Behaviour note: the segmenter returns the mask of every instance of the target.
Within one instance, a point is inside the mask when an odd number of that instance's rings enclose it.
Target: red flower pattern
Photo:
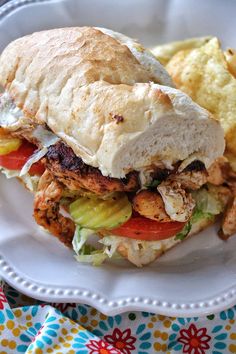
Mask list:
[[[61,312],[63,313],[63,312],[67,311],[68,308],[75,308],[76,306],[76,304],[74,303],[51,303],[52,306],[56,308]]]
[[[7,300],[1,288],[0,289],[0,310],[3,310],[4,308],[4,303],[7,303]]]
[[[121,354],[121,351],[118,350],[114,348],[109,344],[105,342],[102,340],[96,341],[98,340],[90,340],[89,343],[86,344],[87,348],[91,350],[90,351],[89,354]]]
[[[129,328],[122,332],[119,328],[115,328],[112,334],[113,335],[105,335],[104,338],[108,343],[112,344],[115,348],[119,349],[122,353],[127,354],[131,354],[131,351],[136,349],[134,345],[132,345],[136,342],[136,338],[132,336],[131,335],[131,331]]]
[[[180,330],[180,336],[177,341],[184,344],[183,349],[183,353],[192,354],[205,354],[206,352],[205,350],[209,349],[210,347],[208,343],[211,339],[211,338],[207,333],[207,329],[205,328],[201,328],[197,329],[195,325],[191,324],[188,329],[184,329]]]

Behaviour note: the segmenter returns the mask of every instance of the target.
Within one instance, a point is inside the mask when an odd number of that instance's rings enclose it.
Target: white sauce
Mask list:
[[[8,92],[6,91],[0,94],[0,126],[5,127],[10,127],[14,128],[22,117],[23,117],[23,112],[15,105]]]

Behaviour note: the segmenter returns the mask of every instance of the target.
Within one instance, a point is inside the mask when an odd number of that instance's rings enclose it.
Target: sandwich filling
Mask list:
[[[0,167],[2,171],[8,178],[19,177],[27,187],[35,194],[34,215],[36,222],[57,237],[66,245],[75,249],[78,260],[91,262],[98,264],[111,257],[117,257],[117,251],[139,266],[160,254],[170,247],[186,238],[191,231],[198,223],[213,222],[215,216],[220,214],[230,199],[230,185],[221,186],[226,182],[229,169],[227,162],[222,158],[215,162],[208,171],[202,161],[198,160],[178,161],[170,170],[160,163],[149,167],[144,171],[131,171],[123,178],[115,178],[107,176],[103,176],[99,169],[85,164],[81,158],[77,156],[67,144],[58,138],[46,127],[39,126],[30,130],[18,130],[12,131],[1,128],[0,133]],[[101,236],[99,249],[89,242],[96,232]]]

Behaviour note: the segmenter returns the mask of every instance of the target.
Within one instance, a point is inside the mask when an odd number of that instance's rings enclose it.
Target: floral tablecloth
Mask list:
[[[4,282],[0,288],[0,354],[32,353],[39,354],[43,353],[94,354],[132,354],[167,353],[208,354],[236,353],[236,306],[220,313],[202,318],[171,318],[147,312],[130,312],[110,317],[100,313],[95,309],[89,306],[80,304],[49,304],[31,299],[19,293]]]

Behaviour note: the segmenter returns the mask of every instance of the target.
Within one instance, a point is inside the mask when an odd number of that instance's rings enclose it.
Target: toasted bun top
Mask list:
[[[222,155],[224,148],[223,132],[219,124],[211,118],[210,114],[192,101],[188,96],[173,88],[162,86],[155,82],[170,84],[170,79],[162,67],[159,81],[157,68],[160,64],[152,66],[149,59],[145,60],[148,55],[144,50],[144,57],[132,54],[126,45],[95,28],[82,27],[58,29],[40,32],[19,39],[13,42],[5,49],[0,58],[0,83],[13,99],[15,103],[23,112],[17,123],[23,127],[32,123],[48,125],[52,131],[60,137],[88,164],[99,168],[103,174],[122,178],[128,171],[141,169],[159,161],[166,161],[170,164],[196,154],[209,166],[217,157]]]

